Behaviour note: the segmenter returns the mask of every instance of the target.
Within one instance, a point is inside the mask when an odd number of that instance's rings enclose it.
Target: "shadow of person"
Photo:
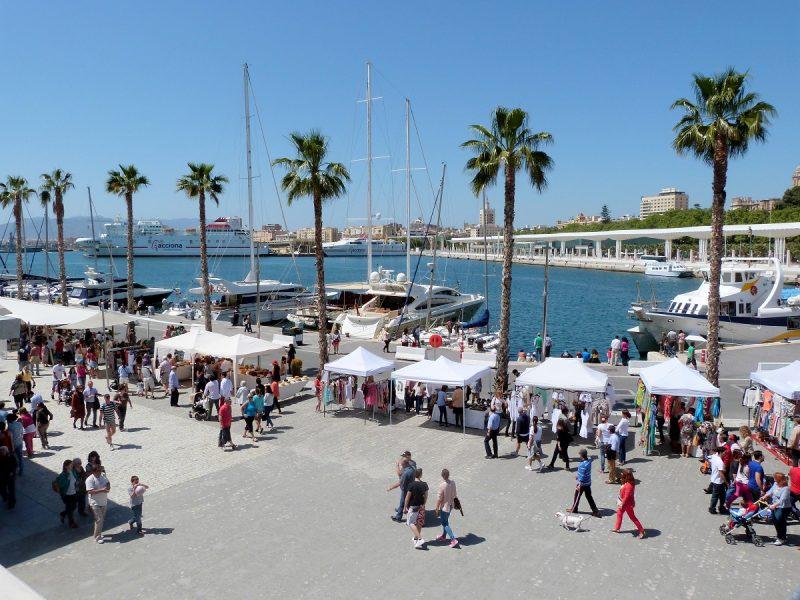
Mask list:
[[[477,545],[486,541],[485,538],[472,533],[468,533],[468,534],[458,537],[459,542],[461,546],[472,546]]]

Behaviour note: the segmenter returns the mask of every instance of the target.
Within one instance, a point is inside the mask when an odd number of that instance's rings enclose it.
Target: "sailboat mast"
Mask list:
[[[89,205],[90,219],[92,238],[92,246],[94,249],[94,268],[97,272],[98,266],[97,258],[98,250],[96,243],[96,238],[94,221],[93,214],[93,203],[91,194],[91,190],[89,186],[87,186],[87,190]]]
[[[406,274],[406,278],[410,277],[411,263],[410,251],[411,249],[410,223],[411,191],[411,176],[410,153],[410,100],[406,98],[406,181]]]
[[[483,217],[481,225],[483,230],[484,248],[484,296],[487,309],[488,311],[489,301],[488,270],[488,253],[487,230],[487,225],[488,203],[486,196],[485,189],[483,192]],[[486,333],[489,334],[489,324],[487,321],[486,329]]]
[[[371,63],[367,61],[367,81],[366,94],[367,116],[367,218],[367,282],[369,282],[372,271],[372,175],[372,106],[371,83]]]
[[[49,217],[49,203],[44,204],[45,230],[45,244],[44,248],[45,266],[46,287],[47,299],[47,304],[51,303],[49,273],[49,223],[48,225]]]
[[[550,243],[546,241],[545,252],[544,283],[543,290],[543,317],[542,332],[544,343],[546,343],[547,333],[548,292],[549,282],[549,250]],[[543,356],[543,361],[546,360],[546,350]]]
[[[250,122],[249,89],[249,70],[246,62],[243,67],[243,81],[244,93],[246,140],[246,156],[247,178],[248,208],[248,223],[250,231],[250,271],[251,275],[255,275],[255,258],[253,236],[254,231],[253,224],[252,173],[251,139]]]
[[[441,219],[441,211],[443,199],[443,193],[446,169],[446,163],[442,163],[442,173],[438,195],[437,220],[436,228],[434,232],[434,236],[432,256],[432,263],[427,301],[426,329],[430,328],[431,305],[436,269],[436,254],[438,235]]]

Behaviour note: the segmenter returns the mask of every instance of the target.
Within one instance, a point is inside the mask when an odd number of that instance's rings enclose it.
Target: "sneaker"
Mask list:
[[[101,544],[103,544],[105,540],[104,539],[102,536],[100,537],[95,538],[96,543]]]
[[[711,514],[718,514],[716,509],[714,508],[709,508],[708,511]]]
[[[778,539],[776,539],[772,544],[775,546],[781,546],[785,544],[785,541]]]
[[[419,538],[415,543],[414,545],[415,549],[423,549],[425,544],[425,540],[421,538]]]
[[[441,542],[446,540],[446,535],[444,534],[440,534],[436,539],[437,542]]]
[[[533,471],[533,469],[530,465],[526,465],[524,470]]]
[[[453,548],[455,548],[459,546],[459,541],[457,538],[453,538],[450,543],[450,547]]]

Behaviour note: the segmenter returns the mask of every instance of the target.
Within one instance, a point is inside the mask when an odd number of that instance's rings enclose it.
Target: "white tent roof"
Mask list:
[[[326,371],[350,375],[354,375],[364,377],[371,376],[390,371],[394,368],[394,362],[383,358],[374,354],[362,347],[358,347],[347,355],[328,363],[323,367]]]
[[[787,399],[795,399],[796,395],[800,394],[800,361],[796,360],[788,365],[774,370],[759,370],[750,374],[751,380],[764,386]]]
[[[155,343],[156,353],[158,356],[163,352],[180,351],[189,352],[193,352],[200,336],[210,334],[198,326],[193,326],[190,330],[183,334],[160,340]],[[212,336],[220,335],[211,333]]]
[[[393,379],[426,383],[445,384],[449,386],[464,386],[473,382],[491,372],[491,368],[484,366],[459,363],[442,356],[435,360],[425,360],[411,364],[396,371],[392,375]]]
[[[283,352],[284,346],[254,337],[238,334],[231,336],[226,336],[219,334],[212,334],[222,340],[213,340],[207,336],[200,337],[196,350],[205,354],[222,358],[228,358],[235,362],[243,358],[271,353],[276,351]]]
[[[653,366],[642,369],[639,374],[642,381],[650,393],[692,397],[696,396],[705,397],[718,397],[720,393],[719,388],[715,387],[697,371],[688,367],[675,357]]]
[[[64,306],[7,298],[0,298],[0,306],[6,313],[16,317],[30,325],[39,326],[52,326],[71,329],[99,328],[103,325],[100,311],[95,309],[71,306]],[[105,326],[123,325],[136,320],[135,316],[105,310]]]
[[[608,376],[604,373],[591,369],[584,364],[581,359],[569,358],[548,358],[546,361],[534,367],[526,369],[515,381],[515,385],[531,385],[546,389],[557,389],[561,390],[595,392],[601,393],[606,391],[606,387],[608,383]]]

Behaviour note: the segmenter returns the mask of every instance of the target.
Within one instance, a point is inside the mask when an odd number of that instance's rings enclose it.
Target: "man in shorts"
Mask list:
[[[61,380],[66,376],[66,371],[62,360],[58,359],[56,363],[52,369],[52,380],[51,399],[54,399],[54,394],[58,391]]]
[[[414,534],[413,543],[415,549],[424,549],[425,542],[422,536],[422,531],[425,521],[425,506],[428,494],[428,487],[427,483],[421,480],[422,474],[422,468],[417,468],[415,474],[416,480],[409,485],[404,504],[404,511],[407,515],[406,522]]]
[[[100,408],[102,418],[106,431],[106,440],[111,451],[115,450],[112,442],[113,436],[116,432],[116,425],[117,403],[113,400],[109,394],[105,394],[103,403]]]

